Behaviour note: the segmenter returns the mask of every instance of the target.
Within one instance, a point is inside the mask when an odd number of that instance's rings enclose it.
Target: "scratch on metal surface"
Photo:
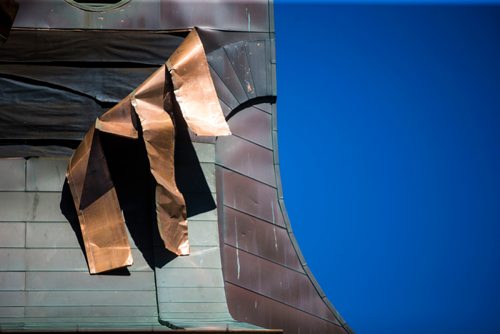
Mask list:
[[[38,193],[35,193],[34,196],[32,210],[32,215],[31,220],[34,221],[35,221],[37,208],[39,204],[40,198]]]
[[[31,180],[34,186],[34,190],[38,191],[39,190],[38,187],[37,177],[37,173],[32,173]],[[28,176],[30,175],[26,174],[27,176],[25,181],[27,184],[28,180]],[[27,171],[26,172],[27,174]]]
[[[250,172],[253,172],[253,168],[252,167],[250,154],[251,153],[247,152],[247,167]]]
[[[247,92],[252,93],[253,91],[252,85],[251,85],[249,81],[246,81],[246,86]]]
[[[272,200],[271,202],[272,216],[273,229],[274,239],[274,243],[275,249],[277,252],[278,248],[277,237],[276,233],[275,220],[274,206],[274,202]]]
[[[276,223],[275,220],[274,203],[273,200],[272,202],[271,200],[272,218],[272,223],[274,224]]]
[[[276,232],[276,228],[277,227],[273,226],[274,242],[275,249],[277,252],[278,248],[277,237]]]
[[[239,243],[238,226],[237,221],[235,216],[234,221],[235,225],[236,243],[236,251],[237,269],[237,278],[239,281],[240,277],[240,269],[239,250]]]
[[[249,10],[248,12],[248,8],[245,8],[247,15],[247,24],[248,26],[247,27],[249,33],[251,30],[251,16]]]
[[[65,171],[61,171],[61,168],[60,170],[59,165],[57,165],[55,166],[57,178],[60,180],[61,178],[65,173]]]

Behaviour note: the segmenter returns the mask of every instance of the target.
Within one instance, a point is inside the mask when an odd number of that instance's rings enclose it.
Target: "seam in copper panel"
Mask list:
[[[259,110],[260,111],[261,111],[269,115],[271,115],[274,113],[265,110],[261,108],[258,107],[258,105],[255,105],[251,106]]]
[[[280,227],[281,228],[286,229],[286,227],[276,224],[272,223],[272,222],[261,217],[256,216],[247,212],[243,211],[240,209],[235,208],[226,204],[224,204],[223,207],[226,207],[236,211],[243,214],[247,215],[251,217],[262,221],[271,225],[272,226]]]
[[[290,224],[287,218],[285,225],[287,229],[287,234],[290,239],[291,246],[299,259],[301,267],[304,269],[303,277],[307,278],[309,288],[316,294],[317,292],[317,303],[330,312],[329,317],[330,317],[340,324],[333,323],[330,320],[319,317],[309,312],[267,296],[257,292],[252,289],[246,288],[237,284],[232,284],[234,285],[263,297],[293,308],[301,312],[314,316],[319,319],[335,325],[340,328],[347,330],[341,325],[345,323],[333,307],[325,301],[326,297],[321,291],[311,272],[300,255],[301,254],[290,228]],[[236,175],[244,176],[249,180],[253,180],[258,183],[263,184],[263,182],[256,180],[252,177],[241,173],[230,168],[222,164],[218,163],[217,164],[221,171],[227,170]],[[272,187],[279,193],[278,187],[282,187],[278,179],[279,175],[276,173],[275,168],[279,168],[279,161],[275,160],[275,156],[273,154],[273,170],[276,181],[276,187]],[[224,207],[230,208],[236,211],[249,216],[253,216],[259,220],[269,222],[269,220],[262,217],[261,216],[257,217],[244,211],[232,207],[230,202]],[[234,250],[235,249],[252,255],[256,258],[263,259],[259,255],[249,252],[224,242],[224,244]],[[271,131],[276,127],[276,113],[274,112],[270,113],[257,107],[257,109],[267,113],[273,115],[271,122],[272,122]],[[282,201],[278,200],[279,209],[278,210],[282,215],[284,219],[285,217],[284,209]],[[276,138],[272,135],[273,152],[277,153],[277,147]],[[276,263],[289,270],[296,271],[291,268],[284,266],[279,263]],[[274,261],[267,258],[263,258],[270,263],[275,263]],[[231,284],[231,282],[226,279],[226,284]]]
[[[278,262],[274,261],[270,259],[259,255],[241,248],[235,246],[231,244],[224,242],[224,246],[225,245],[234,249],[239,249],[237,250],[251,255],[261,259],[280,266],[284,268],[295,272],[302,275],[307,276],[306,272],[301,272],[295,269]],[[277,226],[284,230],[286,230],[287,229],[279,226]]]
[[[232,69],[232,70],[240,85],[248,100],[250,98],[247,93],[243,84],[238,76],[236,71],[231,61],[231,59],[227,53],[226,49],[225,48],[226,45],[225,45],[220,48],[224,51],[224,54],[228,62]],[[231,45],[230,43],[229,45]]]
[[[255,145],[262,148],[272,152],[274,150],[255,142],[248,139],[233,133],[232,132],[232,136],[235,137],[236,137],[247,142]],[[228,169],[230,168],[225,167]]]
[[[235,283],[225,280],[226,284],[232,285],[245,290],[256,295],[263,297],[291,308],[300,312],[302,312],[321,320],[329,323],[338,327],[343,328],[343,326],[330,321],[330,320],[319,317],[316,315],[304,310],[283,302],[271,297],[265,295]]]
[[[240,252],[233,247],[224,246],[225,262],[226,268],[229,269],[226,280],[245,287],[256,292],[287,304],[333,322],[338,323],[336,319],[319,297],[305,272],[298,273],[268,261],[259,258],[245,252]]]
[[[220,81],[231,95],[234,99],[235,101],[239,101],[238,100],[234,95],[227,85],[225,83],[218,72],[215,70],[213,66],[209,63],[209,66],[212,71],[210,72],[213,73],[218,77]],[[228,105],[227,101],[225,101],[221,100],[226,104],[227,107]]]
[[[232,169],[226,166],[216,162],[215,164],[218,166],[222,167],[222,168],[231,172],[252,180],[257,182],[261,184],[269,187],[274,189],[278,189],[276,187],[261,181],[251,177],[247,175]],[[265,148],[268,150],[270,149]],[[251,141],[250,143],[252,143]],[[272,151],[271,149],[270,151]]]

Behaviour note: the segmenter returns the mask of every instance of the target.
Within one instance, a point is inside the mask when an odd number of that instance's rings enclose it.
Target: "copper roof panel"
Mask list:
[[[271,125],[271,116],[265,112],[264,112],[252,106],[242,112],[238,112],[231,117],[228,121],[233,135],[240,137],[272,150]]]
[[[225,280],[236,285],[303,311],[339,325],[337,321],[305,274],[290,269],[230,246],[225,245],[224,248],[224,254]]]
[[[224,46],[224,51],[228,56],[231,62],[232,67],[240,80],[242,86],[249,100],[250,99],[257,97],[256,93],[255,86],[252,74],[248,69],[251,68],[249,63],[248,54],[247,47],[248,49],[248,42],[244,41],[234,43]],[[262,64],[265,65],[265,60]],[[264,57],[265,59],[265,52]]]
[[[218,95],[220,101],[223,108],[224,115],[227,116],[231,110],[237,107],[239,103],[235,97],[219,76],[211,66],[210,68],[211,76]],[[226,110],[223,105],[227,106]]]
[[[281,227],[269,223],[228,207],[224,206],[223,210],[224,214],[224,230],[223,241],[227,244],[258,256],[280,264],[300,272],[304,272],[290,241],[287,230]]]
[[[230,310],[233,317],[269,328],[274,327],[278,327],[283,329],[285,333],[316,334],[320,333],[329,334],[346,334],[348,333],[344,328],[293,308],[271,299],[230,283],[228,283],[226,287],[227,298],[232,301]]]
[[[242,139],[236,136],[228,136],[230,137],[219,138],[217,142],[216,151],[216,162],[232,170],[250,177],[274,187],[276,186],[276,182],[274,174],[273,163],[273,155],[272,151],[249,141]],[[249,123],[248,127],[253,127]]]
[[[271,75],[270,62],[270,43],[268,39],[266,39],[259,41],[252,41],[246,42],[246,48],[248,64],[251,69],[251,73],[252,79],[255,85],[256,96],[263,96],[268,95],[268,86],[270,86]]]
[[[229,44],[242,41],[260,41],[269,39],[269,32],[256,32],[240,31],[242,32],[234,31],[229,31],[222,29],[214,29],[198,28],[200,35],[203,42],[206,53],[209,54],[213,51],[226,45]]]
[[[237,210],[281,226],[285,226],[276,196],[276,189],[263,183],[257,182],[252,179],[218,166],[217,171],[217,179],[221,178],[223,188],[222,190],[224,194],[223,200],[223,204]]]
[[[238,76],[224,48],[220,48],[206,55],[212,69],[214,70],[225,85],[228,88],[238,101],[240,103],[242,103],[249,99],[242,84],[238,78]]]

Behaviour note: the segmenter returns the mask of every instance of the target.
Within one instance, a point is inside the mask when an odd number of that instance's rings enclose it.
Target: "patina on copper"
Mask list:
[[[166,248],[178,255],[189,255],[189,248],[186,207],[184,199],[176,185],[174,166],[175,128],[172,114],[176,102],[188,126],[196,135],[207,136],[216,136],[229,135],[230,131],[223,115],[211,77],[204,50],[196,30],[193,30],[166,63],[163,65],[127,97],[100,117],[89,131],[71,159],[67,173],[68,182],[77,211],[81,228],[90,272],[98,273],[130,265],[132,260],[124,219],[100,141],[99,133],[103,132],[134,139],[141,137],[144,141],[152,175],[156,181],[156,206],[158,227]],[[137,130],[132,119],[134,113],[139,120],[141,132]]]

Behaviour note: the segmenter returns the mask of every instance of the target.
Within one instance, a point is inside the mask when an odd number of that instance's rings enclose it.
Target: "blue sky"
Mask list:
[[[493,1],[482,1],[483,5],[470,5],[477,2],[386,1],[381,5],[373,1],[308,3],[287,1],[275,1],[278,97],[278,126],[281,170],[285,199],[292,226],[308,263],[326,294],[357,333],[500,333],[500,6]]]

